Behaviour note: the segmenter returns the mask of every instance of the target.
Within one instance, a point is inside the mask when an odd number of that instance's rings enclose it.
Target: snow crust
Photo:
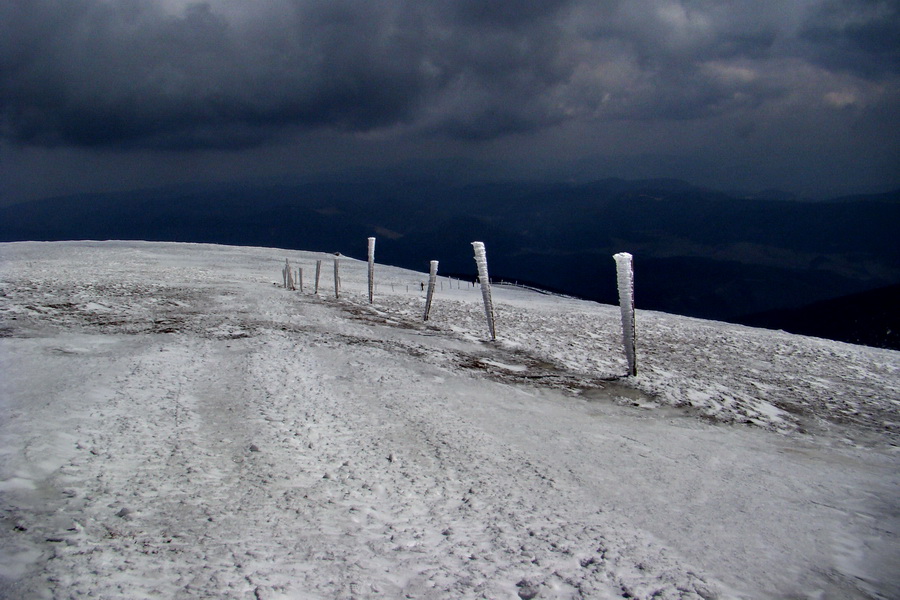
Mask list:
[[[422,321],[427,275],[379,265],[375,304],[368,304],[368,263],[343,256],[340,297],[286,290],[277,277],[286,260],[302,269],[329,255],[271,249],[131,242],[0,243],[0,598],[33,598],[893,598],[900,597],[897,425],[900,353],[638,310],[641,373],[624,380],[619,308],[495,286],[492,300],[501,335],[495,343],[485,338],[480,290],[446,287],[435,293],[428,323]]]

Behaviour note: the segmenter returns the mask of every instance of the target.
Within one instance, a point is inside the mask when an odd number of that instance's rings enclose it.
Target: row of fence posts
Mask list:
[[[282,271],[284,288],[293,291],[303,291],[303,269],[299,267],[294,272],[287,258],[284,267]],[[340,256],[335,256],[334,261],[334,292],[336,298],[340,298]],[[319,291],[322,264],[322,260],[316,260],[316,266],[314,284],[314,294],[318,295]],[[371,301],[371,290],[370,292],[370,303]]]
[[[617,284],[623,331],[623,346],[628,368],[628,375],[633,376],[637,375],[633,259],[631,254],[622,252],[614,255],[617,274]],[[472,243],[481,288],[488,331],[493,342],[497,339],[495,319],[485,245],[477,241]],[[438,261],[433,259],[430,263],[429,277],[423,321],[428,321],[437,281]],[[370,304],[374,303],[375,278],[374,273],[374,255],[376,238],[368,237],[368,299]],[[284,288],[295,291],[299,282],[299,290],[303,291],[303,269],[298,267],[296,281],[289,262],[286,258],[283,272]],[[336,300],[340,298],[340,253],[334,256],[334,292]],[[315,276],[314,293],[318,295],[322,261],[317,259]]]
[[[300,266],[294,272],[287,258],[284,267],[282,271],[284,288],[290,290],[303,292],[304,288],[303,279],[303,270]],[[314,284],[314,293],[319,294],[319,285],[322,261],[317,259]],[[335,292],[337,296],[339,287],[336,280]],[[337,274],[338,270],[336,265],[335,273]]]

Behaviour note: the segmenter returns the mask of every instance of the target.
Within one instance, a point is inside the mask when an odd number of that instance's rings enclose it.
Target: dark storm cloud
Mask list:
[[[760,110],[768,102],[796,95],[825,95],[838,105],[874,106],[891,98],[866,99],[864,87],[834,89],[833,70],[888,83],[896,91],[897,55],[897,10],[894,2],[822,2],[807,10],[795,2],[717,1],[634,0],[624,1],[507,0],[503,2],[392,0],[287,0],[246,3],[225,2],[168,4],[152,0],[7,0],[0,4],[0,114],[3,136],[21,144],[167,148],[241,148],[315,128],[357,132],[401,130],[468,140],[486,140],[572,121],[695,119],[734,112]]]
[[[486,2],[482,0],[459,0],[449,3],[449,10],[461,23],[480,25],[502,25],[507,26],[534,22],[545,18],[552,17],[564,6],[569,2],[565,0],[512,0],[501,2]]]
[[[433,127],[447,127],[467,137],[490,137],[512,130],[538,127],[550,121],[540,95],[568,72],[553,64],[559,52],[559,33],[534,22],[553,17],[553,3],[529,1],[504,3],[502,8],[483,10],[480,3],[362,2],[337,1],[261,3],[246,7],[246,14],[224,16],[208,4],[191,4],[180,14],[169,14],[156,2],[132,0],[12,0],[0,7],[4,133],[21,143],[168,147],[253,145],[277,134],[282,127],[326,127],[360,132],[405,123],[417,117],[428,119]],[[440,106],[443,114],[429,113],[428,106]]]
[[[411,29],[364,3],[352,6],[335,1],[298,7],[284,2],[281,13],[262,14],[243,22],[228,21],[205,4],[192,5],[180,16],[167,15],[156,3],[139,1],[101,2],[94,0],[39,1],[4,4],[3,98],[8,130],[19,141],[38,143],[181,145],[193,143],[251,144],[285,124],[320,125],[363,130],[407,119],[432,78],[419,64],[418,40],[405,36]]]
[[[815,59],[830,68],[847,69],[865,77],[876,78],[888,73],[900,74],[900,4],[895,0],[828,1],[812,12],[801,33],[801,37],[813,45]]]

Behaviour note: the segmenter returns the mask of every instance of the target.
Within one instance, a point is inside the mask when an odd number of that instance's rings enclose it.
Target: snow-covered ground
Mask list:
[[[422,321],[425,274],[378,265],[374,306],[368,303],[365,262],[342,258],[342,298],[333,298],[331,255],[256,248],[130,242],[2,243],[0,254],[0,597],[27,598],[900,598],[899,353],[637,310],[639,377],[615,380],[624,371],[619,308],[495,286],[497,342],[489,342],[479,290],[443,278],[427,324]],[[287,291],[280,284],[285,257],[304,269],[304,291]],[[311,290],[315,259],[324,260],[319,296]]]

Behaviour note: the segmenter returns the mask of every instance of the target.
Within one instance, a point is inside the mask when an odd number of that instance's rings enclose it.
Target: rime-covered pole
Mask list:
[[[487,323],[492,340],[496,340],[496,334],[490,282],[488,271],[485,247],[482,242],[472,242],[481,285]]]
[[[374,287],[374,260],[375,244],[376,238],[372,237],[368,237],[368,292],[370,305],[373,303]]]
[[[298,280],[299,290],[302,294],[303,290],[303,269],[299,267],[297,271],[298,275]]]
[[[428,320],[433,298],[439,261],[433,259],[430,263],[430,270],[424,317],[424,321]]]
[[[294,284],[292,270],[289,263],[288,258],[285,261],[284,273],[285,279],[285,289],[294,290]]]
[[[314,294],[318,294],[321,269],[322,261],[317,259],[316,263],[315,280],[314,290]]]
[[[637,375],[636,356],[636,342],[635,319],[633,260],[632,254],[627,253],[618,253],[613,256],[617,269],[617,280],[621,314],[622,318],[624,351],[628,365],[629,375],[633,376]]]
[[[340,258],[337,256],[335,256],[334,261],[334,283],[335,297],[339,299],[340,287],[340,277],[339,272]]]

